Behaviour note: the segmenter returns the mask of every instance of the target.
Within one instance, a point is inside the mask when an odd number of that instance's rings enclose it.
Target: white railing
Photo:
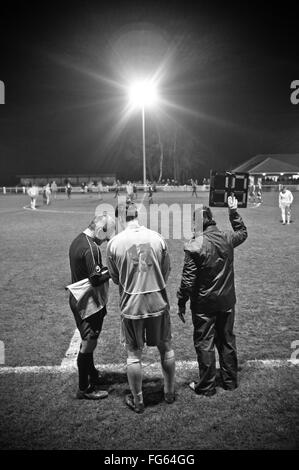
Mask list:
[[[172,185],[156,185],[156,190],[159,191],[172,192],[177,191],[190,192],[194,189],[189,185],[178,185],[180,186]],[[0,195],[22,195],[20,194],[27,195],[27,188],[25,187],[16,186],[12,187],[0,186]],[[271,191],[279,191],[279,184],[273,185],[262,185],[262,191],[266,192]],[[72,193],[78,194],[82,194],[87,193],[79,186],[72,186]],[[294,192],[299,191],[299,184],[285,184],[287,188]],[[197,185],[197,191],[210,191],[210,186],[208,185]],[[101,192],[115,192],[115,187],[113,186],[104,186]],[[88,194],[93,193],[97,194],[99,191],[97,187],[93,187],[88,190]],[[65,187],[63,186],[57,189],[58,194],[65,194]],[[138,184],[136,188],[140,191],[143,191],[144,187],[142,184]],[[122,191],[126,191],[126,185],[121,185],[120,190]],[[39,187],[39,193],[42,194],[42,187]]]
[[[2,186],[4,187],[0,187],[0,194],[8,195],[11,194],[16,194],[20,195],[22,194],[27,195],[27,188],[25,187],[10,187]],[[72,189],[72,193],[80,193],[84,194],[85,193],[80,186],[73,186]],[[65,194],[66,193],[64,185],[63,187],[58,187],[57,189],[57,193],[61,194]],[[102,188],[102,192],[109,192],[109,187],[111,192],[114,188],[106,186]],[[98,193],[98,189],[96,188],[92,188],[87,191],[90,193]],[[44,188],[40,187],[39,188],[39,193],[42,194]]]

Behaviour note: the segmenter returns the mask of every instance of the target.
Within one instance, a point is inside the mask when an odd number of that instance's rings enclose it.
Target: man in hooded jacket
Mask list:
[[[200,395],[210,396],[216,394],[216,373],[215,344],[218,350],[221,376],[224,389],[233,390],[238,386],[237,375],[237,354],[235,336],[233,332],[236,298],[234,280],[234,248],[244,242],[247,237],[247,230],[240,215],[237,211],[238,200],[233,197],[228,197],[229,218],[233,231],[226,233],[219,230],[209,207],[203,206],[202,219],[203,229],[202,233],[195,235],[185,246],[185,257],[181,283],[177,293],[178,301],[178,315],[184,323],[185,308],[186,302],[190,299],[190,304],[194,329],[193,339],[199,366],[199,381],[190,383],[190,388]]]

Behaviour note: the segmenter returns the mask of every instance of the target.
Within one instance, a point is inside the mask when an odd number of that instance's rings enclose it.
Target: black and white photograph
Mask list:
[[[259,462],[266,450],[274,461],[299,448],[299,327],[298,323],[299,261],[299,27],[296,2],[163,1],[23,0],[0,2],[0,447],[0,452],[16,451],[39,455],[41,451],[82,451],[85,460],[95,451],[100,465],[205,466],[215,458],[218,465],[234,457],[234,451],[246,451],[245,461]]]

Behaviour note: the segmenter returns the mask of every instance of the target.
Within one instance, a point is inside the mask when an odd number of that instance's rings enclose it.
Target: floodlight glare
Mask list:
[[[158,99],[157,90],[155,84],[149,81],[140,81],[134,83],[130,86],[129,93],[129,98],[131,106],[144,108],[145,107],[151,107],[155,105]]]
[[[158,95],[156,85],[153,80],[144,80],[142,81],[136,81],[132,83],[128,90],[129,105],[129,109],[139,108],[141,110],[142,120],[142,143],[143,165],[143,178],[144,190],[146,190],[147,181],[146,176],[146,157],[145,134],[145,108],[151,108],[157,103],[158,99]]]

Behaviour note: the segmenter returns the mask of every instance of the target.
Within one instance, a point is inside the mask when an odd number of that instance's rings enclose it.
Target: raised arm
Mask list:
[[[238,203],[236,198],[228,197],[229,218],[234,232],[230,232],[230,236],[233,246],[236,247],[244,242],[248,236],[247,229],[241,217],[237,211],[237,207]]]

